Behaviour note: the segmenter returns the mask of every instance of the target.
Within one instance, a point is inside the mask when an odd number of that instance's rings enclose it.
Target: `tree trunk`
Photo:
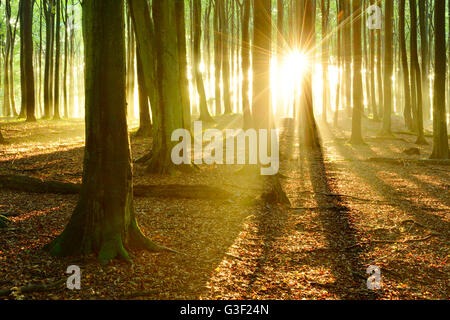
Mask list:
[[[433,159],[449,159],[449,149],[447,127],[447,119],[445,101],[446,64],[446,38],[445,19],[445,2],[436,0],[435,3],[435,39],[434,44],[435,48],[435,73],[434,90],[433,113],[433,151],[431,157]]]
[[[26,110],[26,118],[27,122],[32,122],[36,121],[35,112],[35,93],[34,80],[33,57],[33,43],[32,34],[33,12],[33,0],[22,0],[22,5],[20,25],[21,37],[21,75],[24,77],[22,83],[22,97],[23,101],[22,105],[24,110]]]
[[[60,53],[61,49],[60,36],[60,24],[61,8],[60,3],[61,5],[61,0],[56,0],[56,21],[55,34],[56,32],[55,39],[55,58],[54,81],[54,85],[53,104],[54,110],[53,115],[53,119],[57,120],[60,119],[60,101],[59,96],[60,90]]]
[[[302,100],[303,104],[301,107],[302,117],[301,117],[304,133],[303,139],[304,146],[313,150],[319,149],[320,145],[317,126],[314,115],[312,83],[312,77],[313,67],[312,63],[308,63],[302,81]],[[299,10],[302,11],[298,13],[299,21],[303,26],[300,38],[300,44],[302,51],[307,53],[307,59],[310,61],[314,61],[315,34],[315,14],[313,0],[305,0],[300,5]]]
[[[271,0],[254,0],[254,16],[253,71],[253,117],[255,129],[269,129],[271,99],[270,88],[271,40],[271,21],[270,17],[271,7]]]
[[[123,1],[91,0],[83,3],[83,29],[85,49],[86,83],[86,112],[87,134],[84,165],[83,182],[78,203],[67,226],[61,235],[48,245],[49,252],[58,256],[70,256],[97,253],[99,261],[104,264],[117,257],[130,260],[124,245],[156,250],[157,246],[144,237],[136,222],[133,206],[133,195],[131,158],[126,119],[126,79],[124,21],[124,8]]]
[[[418,134],[416,144],[426,145],[427,143],[424,136],[423,123],[423,111],[422,104],[423,106],[422,87],[422,80],[421,71],[419,63],[417,45],[417,38],[418,34],[417,29],[417,5],[416,0],[410,0],[411,29],[411,38],[410,42],[411,50],[411,64],[412,96],[412,100],[413,110],[415,113],[415,128]]]
[[[190,130],[191,126],[191,104],[189,86],[188,72],[187,53],[186,35],[185,12],[185,7],[184,0],[176,0],[175,4],[176,8],[176,19],[177,27],[178,47],[179,59],[180,81],[181,95],[183,106],[183,128],[189,130]]]
[[[4,52],[4,81],[3,86],[4,90],[3,95],[3,114],[8,117],[11,115],[10,96],[9,70],[9,57],[11,50],[12,41],[11,20],[11,9],[10,0],[6,0],[5,4],[6,26],[6,38]],[[12,82],[10,86],[14,85]]]
[[[392,91],[393,85],[392,81],[393,73],[393,38],[392,34],[393,26],[393,7],[394,5],[393,0],[385,0],[385,27],[384,31],[385,39],[384,62],[384,78],[383,82],[384,86],[384,100],[383,123],[381,133],[383,135],[391,135],[391,124],[392,102]]]
[[[429,41],[428,34],[427,13],[426,11],[428,6],[427,4],[427,0],[418,0],[419,12],[420,31],[421,45],[421,51],[422,73],[422,77],[421,81],[424,92],[423,97],[423,104],[424,115],[425,119],[430,119],[430,96],[429,65]]]
[[[222,44],[221,24],[220,19],[221,15],[220,11],[222,10],[221,6],[222,2],[218,0],[215,1],[214,18],[214,53],[215,75],[215,116],[220,115],[222,111],[222,95],[221,91],[222,75],[222,57],[223,53],[222,48]],[[249,2],[248,0],[244,2]]]
[[[399,14],[400,16],[399,26],[400,32],[400,51],[401,55],[403,76],[404,94],[404,115],[405,125],[409,130],[413,130],[411,111],[411,100],[410,79],[408,61],[407,50],[406,45],[405,26],[406,0],[400,0]]]
[[[51,90],[50,81],[51,75],[50,70],[50,66],[52,62],[51,51],[51,44],[52,46],[51,39],[52,35],[51,10],[51,6],[47,0],[43,2],[46,26],[46,45],[45,54],[44,77],[44,114],[43,118],[48,120],[51,116]]]
[[[196,88],[199,96],[200,116],[200,120],[206,122],[214,122],[209,112],[208,107],[204,85],[203,76],[200,68],[201,62],[201,38],[202,40],[201,31],[202,22],[201,15],[201,0],[193,0],[193,14],[194,18],[193,22],[194,32],[194,48],[193,55],[194,53],[193,66],[193,74],[196,80]]]
[[[242,57],[241,62],[241,66],[243,74],[242,87],[242,101],[243,107],[244,129],[248,129],[253,125],[252,116],[250,108],[250,102],[249,93],[250,87],[249,74],[251,65],[250,62],[250,27],[250,21],[251,1],[244,1],[243,5],[242,32],[242,49],[241,53]]]
[[[328,75],[329,43],[327,39],[328,35],[328,23],[330,7],[330,1],[321,0],[322,24],[322,80],[323,86],[322,91],[323,89],[322,102],[322,121],[327,122],[327,110],[329,102],[329,86]]]
[[[136,52],[137,68],[138,87],[139,99],[139,124],[140,122],[139,128],[136,135],[146,137],[151,136],[152,132],[152,128],[150,116],[149,100],[148,93],[145,83],[145,78],[140,54],[138,51]]]
[[[229,47],[230,36],[228,30],[228,12],[226,2],[226,0],[216,0],[221,2],[221,7],[220,14],[222,41],[222,66],[223,88],[224,110],[224,114],[228,114],[232,112],[231,100],[230,83],[230,45]]]
[[[361,21],[362,11],[361,0],[352,0],[353,32],[353,83],[353,104],[352,127],[352,132],[350,142],[357,145],[363,143],[361,123],[362,112],[364,100],[363,94],[362,77],[362,59],[361,36]]]
[[[65,0],[64,7],[64,18],[65,16],[64,24],[65,28],[64,32],[64,64],[63,69],[64,67],[63,74],[63,103],[64,117],[69,119],[68,104],[67,80],[68,58],[68,22],[68,9],[67,11],[68,0]]]

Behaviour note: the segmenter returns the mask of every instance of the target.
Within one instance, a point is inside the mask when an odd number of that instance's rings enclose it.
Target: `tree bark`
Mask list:
[[[405,125],[409,130],[413,129],[412,121],[411,108],[411,97],[410,80],[407,51],[406,44],[405,28],[406,0],[400,0],[399,14],[400,16],[399,26],[400,32],[400,51],[401,55],[403,76],[404,94],[404,115]]]
[[[212,122],[214,121],[209,113],[204,84],[203,77],[202,73],[200,69],[201,61],[201,38],[202,40],[201,31],[202,24],[201,5],[201,0],[193,0],[193,12],[194,44],[194,48],[193,52],[194,56],[193,63],[193,75],[196,80],[196,88],[199,96],[200,116],[200,120],[206,122]]]
[[[35,91],[33,61],[33,43],[32,34],[33,12],[33,0],[21,0],[22,5],[20,25],[21,35],[21,75],[24,77],[22,83],[22,89],[23,109],[26,110],[26,118],[27,122],[32,122],[36,121],[35,112]]]
[[[433,151],[431,157],[433,159],[449,159],[449,149],[447,127],[447,121],[445,101],[446,64],[446,49],[445,12],[445,2],[436,0],[435,3],[435,39],[434,43],[435,59],[435,73],[434,90],[433,113]]]
[[[385,39],[384,62],[384,78],[383,82],[384,86],[384,94],[383,123],[381,133],[383,135],[391,135],[391,125],[392,103],[392,89],[393,85],[392,81],[393,73],[393,39],[392,35],[393,23],[393,6],[394,8],[393,0],[385,0],[385,26],[384,33]]]
[[[364,143],[362,136],[361,120],[364,100],[363,94],[362,77],[362,59],[361,36],[361,21],[362,11],[361,0],[352,0],[353,32],[353,55],[354,53],[353,62],[353,104],[352,127],[352,132],[350,142],[357,145]]]
[[[71,218],[63,233],[47,246],[51,253],[58,256],[69,256],[96,253],[100,262],[104,264],[117,257],[131,261],[124,246],[148,249],[158,249],[158,247],[145,237],[137,225],[133,207],[133,195],[131,157],[126,119],[126,79],[124,23],[124,6],[123,1],[90,0],[83,3],[83,29],[85,50],[86,82],[86,143],[83,178],[79,201]]]

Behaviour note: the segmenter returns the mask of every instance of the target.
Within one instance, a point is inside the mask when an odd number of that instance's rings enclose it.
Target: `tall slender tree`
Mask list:
[[[385,13],[384,36],[385,41],[384,58],[384,77],[383,81],[384,89],[384,98],[383,119],[383,123],[381,133],[383,135],[391,135],[391,127],[392,107],[393,71],[393,38],[392,34],[393,22],[393,15],[394,5],[393,0],[385,0]]]
[[[410,35],[411,35],[410,43],[411,51],[411,84],[412,101],[415,123],[415,128],[417,132],[418,136],[416,143],[417,144],[427,145],[427,142],[424,136],[423,121],[423,104],[422,81],[421,70],[418,57],[418,51],[417,38],[418,34],[417,29],[417,4],[416,0],[410,0],[411,29]]]
[[[33,41],[32,34],[33,12],[33,8],[34,0],[21,0],[21,17],[20,21],[21,43],[21,60],[22,92],[22,109],[26,111],[26,119],[28,122],[32,122],[36,121],[35,112],[35,85],[34,80],[33,57]]]
[[[269,128],[271,100],[270,85],[271,43],[272,42],[271,35],[272,30],[271,19],[271,0],[254,0],[254,22],[253,65],[253,115],[254,125],[256,128],[265,129]]]
[[[212,122],[213,120],[209,112],[208,107],[202,72],[201,69],[201,31],[202,22],[201,7],[201,0],[193,0],[193,11],[194,43],[194,48],[193,53],[194,57],[193,66],[193,74],[195,78],[196,86],[197,91],[199,96],[200,116],[200,120],[207,122]]]
[[[399,7],[399,15],[400,47],[400,51],[402,63],[403,78],[404,92],[404,114],[405,124],[408,129],[412,130],[413,126],[412,122],[411,107],[411,97],[410,80],[408,60],[405,31],[406,27],[405,19],[406,11],[406,0],[400,0]]]
[[[431,158],[436,159],[449,159],[449,148],[447,126],[447,121],[445,101],[446,64],[446,39],[445,26],[445,2],[443,1],[436,0],[434,9],[435,35],[434,43],[435,69],[434,91],[433,110],[433,150]]]
[[[363,144],[362,131],[362,127],[361,120],[364,100],[363,96],[362,75],[362,59],[361,36],[361,31],[362,25],[361,21],[362,11],[361,0],[353,0],[352,3],[353,29],[353,52],[354,56],[353,61],[353,104],[352,127],[352,133],[350,141],[353,144]]]

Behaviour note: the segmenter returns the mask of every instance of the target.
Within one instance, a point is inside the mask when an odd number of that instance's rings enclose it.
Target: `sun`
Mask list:
[[[301,77],[302,75],[306,70],[309,64],[307,56],[303,53],[299,51],[293,51],[288,54],[284,60],[283,64],[283,68],[285,72],[296,74],[296,75]]]

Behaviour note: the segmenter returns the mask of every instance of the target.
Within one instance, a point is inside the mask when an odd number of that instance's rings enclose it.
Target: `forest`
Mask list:
[[[450,83],[448,58],[450,54],[450,1],[437,0],[0,0],[0,300],[446,300],[450,298],[450,159],[449,152]]]

